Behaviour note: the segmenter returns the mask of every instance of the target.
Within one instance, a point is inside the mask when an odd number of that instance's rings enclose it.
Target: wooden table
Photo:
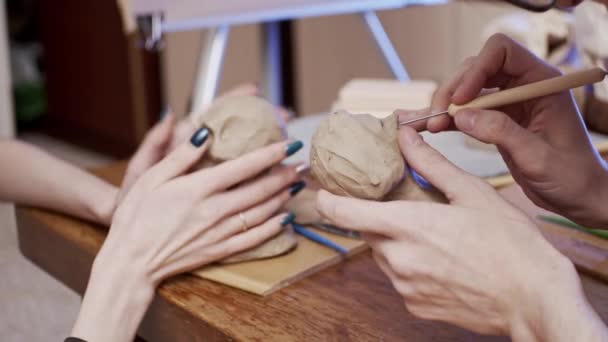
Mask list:
[[[506,338],[480,336],[447,324],[419,320],[406,311],[402,300],[367,252],[315,274],[267,297],[261,297],[188,275],[177,276],[165,282],[160,286],[137,334],[148,341],[222,341],[227,340],[250,341],[485,341],[502,341]],[[21,207],[17,209],[17,217],[20,247],[23,254],[41,268],[80,294],[85,290],[90,268],[106,234],[105,229],[62,215],[42,210]],[[583,283],[589,299],[604,319],[608,319],[608,285],[583,275]],[[115,164],[96,172],[101,176],[115,183],[119,181],[124,168],[124,164]]]

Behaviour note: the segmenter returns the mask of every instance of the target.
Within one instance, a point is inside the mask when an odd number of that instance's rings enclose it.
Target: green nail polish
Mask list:
[[[159,116],[160,118],[160,120],[164,120],[170,112],[170,108],[171,107],[167,106],[166,107],[162,109]]]
[[[204,144],[204,143],[207,139],[209,135],[209,130],[205,127],[198,129],[192,136],[190,140],[191,144],[196,147],[199,147]]]
[[[298,140],[287,145],[286,150],[286,156],[288,157],[294,154],[298,151],[303,147],[303,145],[302,141]]]
[[[295,196],[298,193],[306,186],[306,183],[303,181],[298,181],[300,182],[293,183],[289,188],[289,193],[291,197]]]
[[[287,216],[285,216],[281,222],[281,226],[285,227],[286,226],[290,224],[294,221],[296,217],[295,214],[294,214],[290,212]]]

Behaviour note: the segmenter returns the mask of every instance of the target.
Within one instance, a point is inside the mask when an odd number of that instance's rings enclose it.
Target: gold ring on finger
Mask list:
[[[241,211],[238,215],[239,218],[241,222],[242,227],[242,231],[245,232],[248,230],[248,226],[247,221],[243,213]]]

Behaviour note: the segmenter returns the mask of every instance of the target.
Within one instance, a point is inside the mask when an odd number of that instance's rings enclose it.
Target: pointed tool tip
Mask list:
[[[448,110],[436,113],[412,119],[402,122],[398,123],[398,127],[420,121],[432,118],[433,117],[441,115],[448,114]]]

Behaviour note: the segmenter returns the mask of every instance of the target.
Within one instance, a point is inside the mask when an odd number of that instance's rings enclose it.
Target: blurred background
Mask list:
[[[14,105],[14,119],[17,135],[32,132],[43,133],[111,156],[126,157],[134,150],[148,127],[156,121],[165,100],[177,114],[187,114],[194,84],[200,50],[204,41],[205,29],[165,34],[161,51],[148,51],[139,47],[135,34],[127,32],[122,19],[121,9],[115,1],[83,2],[72,0],[51,3],[37,0],[6,0],[8,48],[2,53],[10,56],[11,83],[10,96]],[[351,14],[289,21],[282,24],[284,72],[289,72],[285,86],[286,105],[299,116],[328,111],[342,86],[353,78],[393,78],[359,15]],[[433,6],[418,6],[379,12],[379,17],[412,79],[440,80],[462,60],[479,49],[482,39],[479,33],[491,19],[515,10],[512,6],[480,1],[459,1]],[[218,89],[220,93],[244,82],[263,82],[262,25],[243,25],[231,28]]]
[[[131,155],[147,130],[159,119],[162,109],[168,105],[178,115],[188,115],[191,105],[199,55],[208,30],[165,33],[159,49],[144,50],[141,37],[128,28],[124,7],[117,1],[37,0],[5,0],[0,14],[0,137],[18,137],[82,167],[94,167]],[[506,32],[549,62],[566,70],[595,65],[601,51],[576,44],[576,13],[552,11],[542,14],[530,14],[500,1],[471,1],[438,2],[378,12],[379,18],[411,78],[419,81],[421,96],[428,100],[436,83],[449,75],[463,59],[476,53],[491,33]],[[279,22],[282,66],[280,72],[284,82],[280,101],[299,118],[330,111],[337,103],[346,108],[356,105],[349,102],[349,82],[353,80],[385,80],[393,87],[393,75],[378,50],[359,14],[348,14]],[[74,320],[80,303],[77,296],[20,256],[16,241],[12,211],[8,205],[0,205],[0,329],[3,341],[36,341],[63,340]],[[264,79],[263,30],[260,24],[231,27],[218,84],[218,94],[242,83],[253,82],[262,85]],[[597,97],[591,89],[579,89],[576,96],[589,125],[602,132],[608,131],[606,120],[588,115],[606,112],[608,101]],[[400,98],[389,100],[392,107],[415,105]],[[377,95],[373,87],[363,93],[372,98]]]

